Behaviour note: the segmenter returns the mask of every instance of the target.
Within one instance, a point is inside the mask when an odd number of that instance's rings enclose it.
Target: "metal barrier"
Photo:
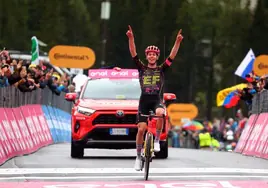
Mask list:
[[[60,109],[66,112],[71,113],[72,103],[65,100],[64,95],[66,94],[62,92],[59,96],[55,94],[48,88],[41,89],[37,89],[31,92],[21,92],[21,91],[14,87],[3,87],[5,88],[0,88],[0,108],[12,108],[22,106],[28,104],[34,104],[47,105],[55,107]]]
[[[256,114],[267,113],[268,111],[268,90],[264,90],[259,93],[257,93],[253,96],[252,103],[252,109],[251,107],[250,115],[252,114]]]
[[[268,132],[268,90],[264,90],[254,95],[252,103],[252,108],[250,116],[246,126],[245,126],[235,149],[235,152],[240,153],[244,155],[259,157],[261,158],[268,159],[268,136],[267,138]]]

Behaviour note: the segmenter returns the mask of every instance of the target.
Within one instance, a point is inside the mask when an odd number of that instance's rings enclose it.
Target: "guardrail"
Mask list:
[[[0,165],[13,157],[20,156],[32,153],[43,147],[54,143],[65,142],[70,142],[71,137],[70,133],[71,129],[71,119],[70,112],[73,105],[69,102],[65,101],[63,92],[60,96],[53,94],[49,88],[35,90],[35,91],[23,93],[14,87],[7,87],[3,88],[0,88]]]
[[[242,133],[238,143],[236,147],[235,152],[240,153],[244,155],[258,157],[266,159],[268,159],[268,90],[264,90],[259,93],[255,94],[252,101],[252,109],[250,113],[251,114],[247,123]]]

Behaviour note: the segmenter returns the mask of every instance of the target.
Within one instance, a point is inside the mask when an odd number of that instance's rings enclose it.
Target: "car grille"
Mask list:
[[[94,125],[99,124],[136,124],[136,114],[125,114],[125,116],[120,118],[118,116],[117,118],[115,114],[102,114],[98,116],[97,115],[96,119],[94,119],[92,124]]]

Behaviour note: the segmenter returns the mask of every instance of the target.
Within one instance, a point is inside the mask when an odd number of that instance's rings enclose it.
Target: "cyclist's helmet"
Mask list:
[[[155,52],[157,55],[158,57],[160,54],[160,50],[157,46],[151,45],[152,46],[148,46],[145,50],[145,52],[146,56],[149,52]]]

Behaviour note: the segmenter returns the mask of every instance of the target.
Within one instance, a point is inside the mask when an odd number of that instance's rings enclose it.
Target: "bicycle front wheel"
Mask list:
[[[145,143],[146,141],[145,146],[146,144],[145,153],[145,167],[144,176],[145,180],[148,180],[149,172],[150,161],[152,156],[151,153],[152,146],[153,140],[153,135],[151,133],[147,133],[146,136]]]

